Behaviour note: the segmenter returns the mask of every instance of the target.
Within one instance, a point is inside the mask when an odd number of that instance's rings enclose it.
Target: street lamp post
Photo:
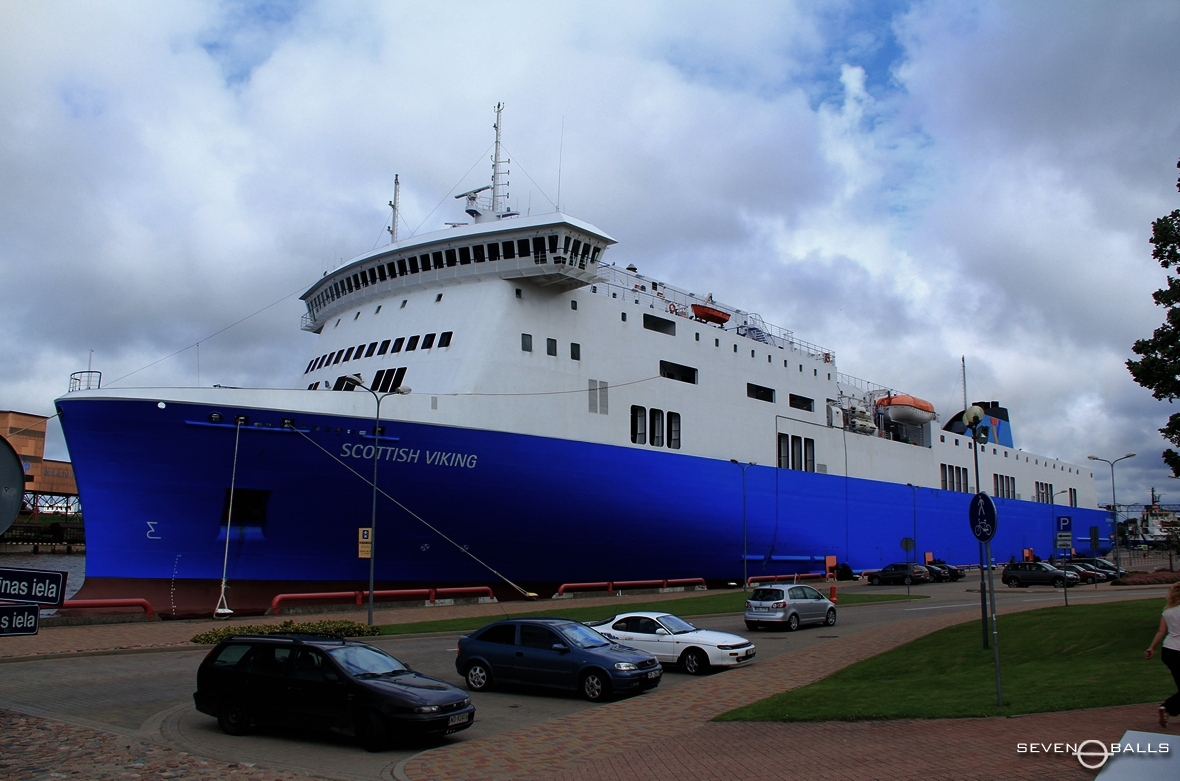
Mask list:
[[[731,463],[738,465],[741,469],[742,473],[743,520],[743,548],[742,552],[743,574],[743,591],[748,591],[748,571],[747,548],[747,503],[746,480],[746,468],[756,465],[755,462],[742,463],[735,459],[731,459]]]
[[[1116,571],[1120,567],[1118,546],[1119,542],[1118,525],[1118,515],[1116,494],[1115,489],[1114,466],[1117,462],[1133,457],[1137,454],[1129,453],[1112,461],[1091,455],[1086,457],[1090,460],[1101,461],[1110,465],[1111,477],[1112,499],[1111,509],[1114,517],[1115,535],[1114,543]]]
[[[1048,500],[1050,507],[1050,512],[1053,529],[1055,535],[1057,531],[1057,517],[1054,509],[1056,496],[1064,493],[1068,493],[1069,489],[1062,489],[1049,494]],[[1069,584],[1068,577],[1069,571],[1064,569],[1064,556],[1060,568],[1065,574],[1065,578],[1063,587],[1065,606],[1068,606],[1068,592]],[[1056,538],[1053,543],[1056,545]]]
[[[376,554],[375,537],[377,498],[377,475],[379,448],[378,444],[381,436],[380,417],[380,407],[383,400],[392,395],[403,395],[411,393],[411,389],[407,387],[399,387],[383,394],[368,387],[361,383],[358,376],[349,383],[354,391],[358,388],[364,390],[372,395],[376,402],[373,433],[374,443],[371,516],[370,539],[370,555],[368,605],[368,625],[373,626],[375,578],[375,562]]]

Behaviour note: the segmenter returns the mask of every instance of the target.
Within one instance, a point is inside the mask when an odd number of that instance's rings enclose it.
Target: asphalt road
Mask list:
[[[469,729],[435,743],[402,745],[378,754],[368,754],[348,738],[267,730],[239,738],[222,734],[213,718],[196,712],[192,704],[196,668],[208,649],[147,653],[129,653],[8,663],[0,666],[0,707],[168,743],[198,756],[308,772],[331,779],[392,778],[393,766],[425,748],[483,738],[598,706],[566,693],[523,688],[501,689],[471,695],[477,709],[476,723]],[[835,627],[807,627],[793,633],[778,631],[747,632],[740,614],[694,619],[697,626],[749,636],[757,645],[759,660],[806,648],[842,634],[857,633],[936,610],[958,612],[979,611],[979,595],[967,590],[978,586],[969,579],[958,583],[917,586],[912,591],[931,597],[926,600],[853,605],[841,608]],[[464,682],[454,668],[457,633],[377,638],[370,641],[419,671],[462,687]],[[1063,603],[1062,592],[1048,588],[1011,590],[1001,587],[997,592],[998,604],[1043,602],[1046,606]],[[695,679],[674,668],[668,668],[659,688],[691,685]],[[1071,588],[1070,603],[1084,603],[1099,594],[1109,599],[1111,589]],[[856,587],[868,593],[905,593],[905,587]],[[1127,592],[1125,598],[1145,598],[1155,593]]]

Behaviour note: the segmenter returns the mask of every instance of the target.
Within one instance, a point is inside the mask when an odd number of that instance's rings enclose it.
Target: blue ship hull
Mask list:
[[[377,504],[376,580],[385,587],[500,584],[491,572],[405,511],[412,511],[509,579],[543,594],[561,583],[701,577],[714,584],[741,581],[743,570],[743,499],[748,575],[819,571],[829,554],[859,570],[906,559],[900,539],[916,537],[918,550],[959,565],[979,561],[979,550],[966,522],[970,494],[759,466],[742,471],[732,462],[665,452],[472,429],[386,420],[377,475],[379,487],[406,510],[382,495]],[[298,414],[295,432],[281,427],[289,412],[183,404],[70,396],[58,401],[85,514],[87,541],[86,596],[149,596],[163,615],[209,614],[215,603],[225,555],[227,498],[232,479],[238,496],[254,497],[250,508],[235,506],[227,563],[232,609],[259,613],[277,592],[367,588],[369,561],[358,558],[358,528],[370,526],[374,443],[370,420]],[[997,498],[999,531],[991,546],[998,563],[1031,547],[1046,558],[1053,548],[1056,515],[1072,515],[1076,547],[1088,550],[1091,526],[1105,543],[1112,530],[1107,512]],[[226,421],[247,414],[234,460],[235,425],[209,423],[214,410]]]

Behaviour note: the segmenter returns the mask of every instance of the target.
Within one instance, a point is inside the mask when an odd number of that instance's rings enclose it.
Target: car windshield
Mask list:
[[[663,615],[657,619],[667,630],[673,634],[681,634],[696,631],[697,628],[688,622],[674,615]]]
[[[582,648],[591,648],[609,645],[610,641],[593,629],[580,624],[571,624],[558,627],[558,631],[574,646]]]
[[[350,674],[357,677],[372,677],[384,675],[395,675],[409,672],[408,668],[395,658],[377,649],[368,646],[356,645],[350,645],[331,649],[328,654]]]

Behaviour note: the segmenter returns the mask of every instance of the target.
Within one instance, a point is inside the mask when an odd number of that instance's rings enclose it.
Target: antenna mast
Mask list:
[[[391,236],[391,244],[396,243],[397,239],[399,211],[400,191],[400,185],[399,176],[395,173],[395,189],[394,198],[389,204],[392,210],[392,217],[391,226],[388,230]]]
[[[963,391],[963,398],[964,410],[967,410],[967,390],[966,385],[965,362],[965,356],[961,356],[961,371]]]
[[[502,194],[501,189],[508,184],[502,182],[502,176],[510,172],[500,170],[502,165],[509,162],[501,159],[501,132],[502,124],[501,115],[505,105],[501,102],[495,105],[496,121],[494,126],[495,132],[495,141],[493,161],[492,196],[492,212],[495,216],[501,213],[501,201],[507,198],[507,193]]]

